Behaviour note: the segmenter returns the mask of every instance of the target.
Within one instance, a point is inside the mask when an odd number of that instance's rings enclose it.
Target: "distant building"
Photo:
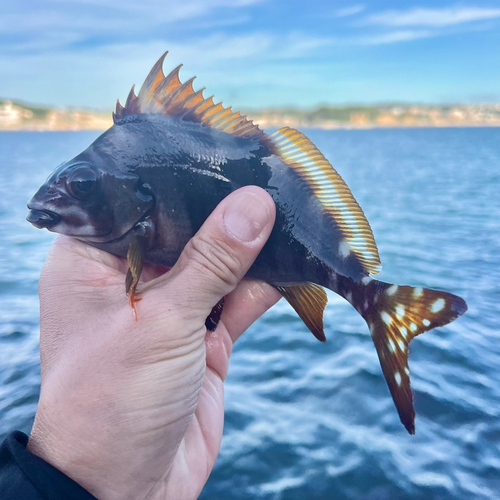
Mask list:
[[[7,102],[0,104],[0,129],[9,129],[16,128],[21,126],[24,120],[30,120],[33,116],[33,112],[29,110],[19,106],[15,105],[12,102],[8,101]]]

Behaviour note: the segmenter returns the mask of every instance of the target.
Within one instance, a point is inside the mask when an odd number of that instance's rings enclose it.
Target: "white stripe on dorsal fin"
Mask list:
[[[340,232],[339,247],[334,249],[343,260],[353,253],[367,273],[376,274],[380,271],[381,265],[377,247],[369,224],[364,214],[347,185],[315,145],[303,133],[288,127],[284,127],[268,136],[268,141],[275,153],[279,156],[302,177],[338,228]]]
[[[146,79],[138,95],[136,97],[133,87],[123,108],[118,101],[113,117],[115,123],[126,116],[136,114],[156,114],[179,117],[183,120],[202,124],[211,128],[242,138],[259,139],[265,136],[264,132],[255,124],[245,116],[226,108],[220,103],[215,104],[212,97],[204,98],[202,93],[203,89],[195,91],[192,84],[194,77],[182,84],[179,75],[180,65],[165,77],[162,68],[164,59],[168,52],[166,52],[153,67]]]

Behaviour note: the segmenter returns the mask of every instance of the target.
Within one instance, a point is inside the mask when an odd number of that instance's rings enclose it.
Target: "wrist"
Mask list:
[[[110,362],[100,356],[101,350],[85,357],[85,369],[83,377],[80,363],[61,361],[44,374],[40,400],[28,447],[29,451],[38,456],[68,476],[100,500],[123,500],[145,498],[165,479],[196,408],[205,369],[205,345],[202,339],[194,342],[183,356],[179,355],[179,349],[172,348],[162,355],[164,359],[146,367],[127,364],[122,360],[108,373],[111,368]],[[170,375],[165,378],[163,370]]]
[[[71,411],[58,412],[61,416],[65,415],[63,423],[50,412],[44,410],[41,400],[27,446],[28,451],[42,459],[79,484],[90,493],[101,500],[112,500],[120,498],[127,499],[126,495],[114,486],[119,483],[114,477],[115,473],[109,469],[112,459],[108,464],[104,463],[110,459],[105,452],[106,445],[101,436],[89,432],[86,424]]]

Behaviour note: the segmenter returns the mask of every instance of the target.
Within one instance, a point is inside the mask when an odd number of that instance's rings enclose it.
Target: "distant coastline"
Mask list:
[[[285,126],[307,128],[338,129],[390,128],[401,127],[463,127],[500,126],[500,103],[498,104],[467,104],[442,106],[420,105],[330,106],[323,106],[308,110],[302,110],[290,108],[268,108],[247,110],[249,116],[263,128],[271,128]],[[5,100],[0,102],[0,131],[58,131],[105,130],[112,125],[111,112],[101,112],[79,109],[44,108],[13,101]]]

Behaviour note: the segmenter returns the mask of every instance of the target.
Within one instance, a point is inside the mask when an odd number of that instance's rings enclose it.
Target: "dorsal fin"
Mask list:
[[[339,246],[337,252],[341,259],[346,259],[353,253],[366,273],[377,274],[380,270],[381,265],[377,247],[369,224],[361,208],[356,201],[347,185],[311,140],[299,131],[285,127],[267,136],[267,143],[271,145],[273,152],[277,155],[303,178],[315,197],[320,201],[327,215],[331,217],[339,232]]]
[[[225,107],[220,103],[214,103],[213,97],[203,98],[203,89],[195,91],[192,84],[194,77],[183,84],[179,77],[179,71],[182,65],[178,66],[165,77],[162,68],[163,62],[168,52],[166,52],[153,67],[136,97],[133,86],[124,107],[118,101],[113,117],[115,123],[123,117],[134,114],[158,114],[178,117],[184,120],[201,124],[230,134],[237,137],[258,139],[264,136],[264,132],[255,124],[246,117]]]

